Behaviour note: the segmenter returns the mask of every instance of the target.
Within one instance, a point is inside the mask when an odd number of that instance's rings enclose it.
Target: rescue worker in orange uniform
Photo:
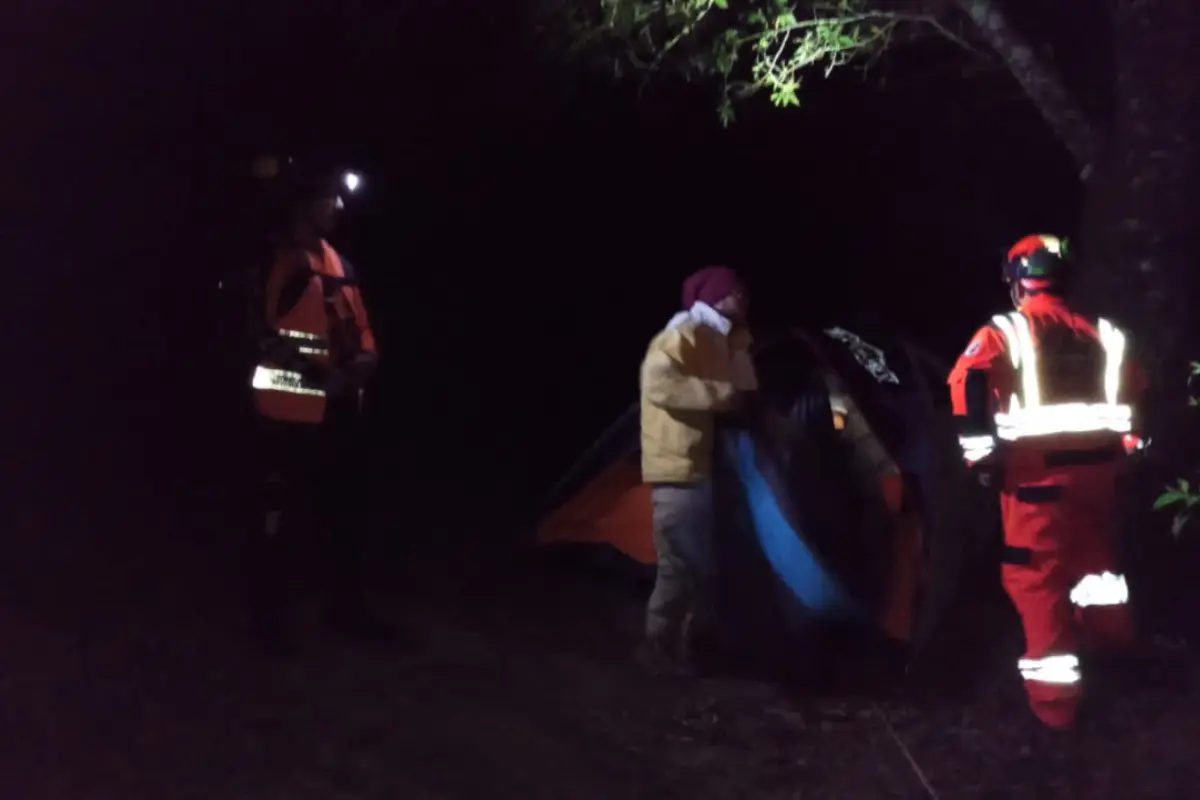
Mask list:
[[[336,631],[354,638],[376,640],[391,638],[391,630],[367,613],[360,578],[365,521],[361,445],[362,415],[365,386],[377,367],[376,345],[359,285],[351,265],[326,240],[346,197],[359,187],[356,174],[308,175],[290,164],[286,170],[278,168],[267,177],[279,182],[286,216],[273,241],[274,255],[262,281],[258,316],[258,356],[251,380],[260,431],[260,454],[266,474],[265,509],[251,548],[250,603],[252,629],[269,651],[283,656],[294,650],[292,573],[297,564],[299,532],[306,522],[315,517],[327,587],[327,620]]]
[[[979,472],[984,483],[999,488],[1005,544],[1002,583],[1022,619],[1026,643],[1019,665],[1033,713],[1052,730],[1073,726],[1082,694],[1080,650],[1130,644],[1134,636],[1125,578],[1115,562],[1113,544],[1116,480],[1125,455],[1141,446],[1133,410],[1145,388],[1144,377],[1126,354],[1126,336],[1106,319],[1090,320],[1072,310],[1065,299],[1072,277],[1072,260],[1063,241],[1053,236],[1031,234],[1010,249],[1003,270],[1015,310],[996,317],[976,333],[947,379],[966,462]]]

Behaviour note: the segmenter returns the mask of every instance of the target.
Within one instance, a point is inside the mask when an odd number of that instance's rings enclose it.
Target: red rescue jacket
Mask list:
[[[344,261],[330,245],[322,239],[319,253],[292,245],[279,249],[267,275],[264,293],[266,328],[260,346],[260,356],[252,380],[257,410],[266,417],[285,422],[316,424],[324,420],[327,402],[325,380],[330,370],[344,365],[358,355],[377,351],[358,283]]]
[[[990,324],[978,330],[948,376],[953,412],[961,421],[988,414],[991,430],[985,431],[969,425],[959,429],[965,459],[972,463],[988,456],[1000,441],[1050,447],[1087,442],[1104,442],[1139,433],[1134,409],[1148,385],[1144,374],[1127,352],[1125,334],[1105,319],[1094,322],[1071,310],[1062,299],[1045,293],[1029,297],[1016,312],[994,316]],[[979,372],[986,376],[988,409],[973,408],[967,387],[970,373]]]

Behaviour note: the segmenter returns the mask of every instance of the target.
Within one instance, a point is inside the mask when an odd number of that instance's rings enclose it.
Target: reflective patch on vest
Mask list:
[[[855,334],[839,327],[835,327],[823,331],[829,336],[845,344],[852,352],[857,362],[869,372],[879,383],[900,384],[898,376],[888,367],[883,350],[865,341]]]
[[[970,343],[963,353],[963,357],[972,357],[979,353],[982,348],[983,342],[982,337],[978,337]]]
[[[1106,402],[1068,402],[1043,405],[1038,370],[1038,354],[1029,320],[1020,311],[994,317],[992,323],[1004,336],[1013,368],[1019,375],[1019,391],[1013,393],[1006,411],[995,414],[997,433],[1002,440],[1013,441],[1029,437],[1108,431],[1120,434],[1130,433],[1132,424],[1132,407],[1119,402],[1125,335],[1104,318],[1098,321],[1098,334],[1106,355],[1103,373],[1096,376],[1098,386],[1102,386]]]
[[[279,335],[286,340],[294,344],[298,352],[305,355],[329,357],[328,343],[325,337],[317,334],[287,329],[279,329]]]
[[[252,387],[257,390],[277,391],[308,396],[325,397],[325,391],[308,386],[302,375],[297,372],[258,365],[252,379]]]

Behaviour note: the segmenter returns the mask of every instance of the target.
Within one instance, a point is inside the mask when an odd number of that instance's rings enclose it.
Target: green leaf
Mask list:
[[[1185,479],[1178,479],[1178,490],[1183,493],[1186,494],[1190,492],[1190,486],[1189,482]]]
[[[713,0],[713,5],[719,9],[726,10],[728,9],[728,0]]]
[[[1188,396],[1188,406],[1193,407],[1200,406],[1200,399],[1194,396]]]
[[[798,94],[799,84],[794,81],[787,81],[781,83],[772,91],[771,100],[777,107],[796,107],[800,105]]]
[[[719,118],[723,127],[727,127],[735,121],[735,114],[732,103],[728,98],[723,100],[718,109]]]
[[[1156,500],[1153,506],[1153,510],[1160,510],[1174,504],[1178,503],[1186,498],[1187,495],[1172,489],[1161,494]]]
[[[1190,514],[1184,513],[1181,512],[1175,516],[1172,522],[1172,535],[1177,538],[1178,538],[1187,524],[1190,520]]]
[[[1191,375],[1195,376],[1200,374],[1200,361],[1190,361]]]

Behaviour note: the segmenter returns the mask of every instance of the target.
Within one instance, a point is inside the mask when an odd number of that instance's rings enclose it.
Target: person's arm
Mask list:
[[[953,414],[960,423],[959,441],[963,451],[964,460],[972,464],[987,458],[996,446],[994,436],[980,431],[962,429],[962,423],[979,413],[979,409],[969,408],[968,379],[973,372],[983,372],[987,379],[989,400],[998,392],[1002,392],[1011,384],[1012,378],[1011,370],[1005,371],[1001,365],[1009,364],[1004,335],[990,325],[978,331],[952,369],[947,381],[949,389]],[[989,416],[992,409],[986,409]]]
[[[661,335],[644,360],[641,371],[642,391],[648,402],[663,409],[679,411],[725,411],[731,408],[736,392],[733,382],[700,378],[693,373],[689,365],[696,357],[694,344],[688,342],[678,330],[670,330]]]

